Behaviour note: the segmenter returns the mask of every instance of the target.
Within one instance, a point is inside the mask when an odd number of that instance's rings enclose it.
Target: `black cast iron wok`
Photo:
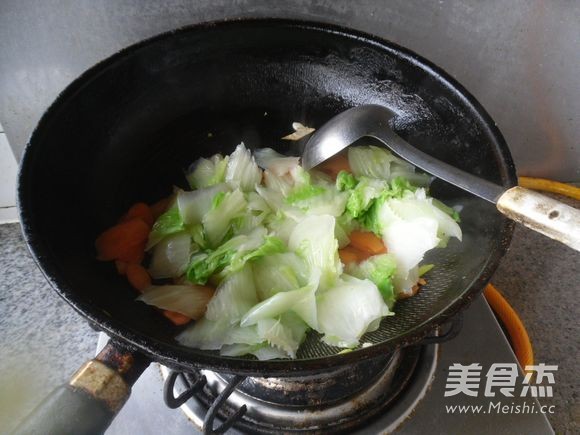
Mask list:
[[[198,25],[158,36],[124,50],[93,67],[72,83],[46,112],[26,148],[19,177],[19,205],[23,231],[34,257],[56,291],[96,327],[110,335],[122,352],[99,358],[122,374],[129,385],[137,378],[147,358],[178,369],[201,367],[245,375],[273,376],[311,373],[377,356],[416,342],[467,305],[489,279],[509,243],[513,226],[491,205],[438,180],[433,183],[432,194],[452,204],[463,204],[462,225],[464,240],[432,254],[427,260],[437,264],[421,293],[396,305],[396,316],[385,319],[380,329],[362,339],[375,345],[340,355],[310,336],[295,361],[260,361],[250,358],[228,358],[212,352],[180,347],[173,339],[178,330],[147,305],[135,301],[135,293],[110,263],[95,261],[94,239],[136,201],[154,202],[170,193],[172,185],[183,185],[182,169],[200,156],[231,152],[241,140],[250,148],[271,146],[283,152],[299,152],[279,138],[289,133],[293,121],[316,127],[350,106],[367,103],[382,104],[397,113],[392,126],[404,139],[442,160],[506,187],[516,184],[516,175],[508,148],[491,118],[467,91],[439,68],[406,49],[361,33],[328,25],[280,20],[245,20]],[[77,416],[95,399],[106,404],[102,420],[109,420],[120,404],[87,383],[82,377],[52,401],[52,411],[74,396]],[[74,420],[65,409],[59,411],[61,425]]]

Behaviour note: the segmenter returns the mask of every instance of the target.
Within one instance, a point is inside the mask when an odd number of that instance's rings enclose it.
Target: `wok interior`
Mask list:
[[[241,140],[250,148],[270,146],[282,152],[297,152],[296,145],[279,139],[290,132],[293,120],[315,127],[346,108],[363,103],[383,104],[397,113],[394,129],[411,143],[445,161],[500,184],[513,184],[514,171],[501,137],[487,127],[479,112],[459,92],[414,58],[393,48],[361,38],[308,26],[266,22],[250,22],[195,28],[155,39],[104,62],[86,74],[64,93],[42,122],[29,147],[21,177],[20,200],[25,231],[44,270],[68,300],[109,331],[130,335],[132,341],[157,356],[183,361],[200,361],[211,353],[179,347],[172,339],[177,330],[153,309],[135,301],[136,294],[123,277],[116,274],[114,264],[95,261],[94,238],[112,224],[136,201],[154,202],[170,193],[174,184],[185,188],[184,169],[198,157],[231,152]],[[451,205],[462,204],[463,243],[452,241],[446,250],[434,250],[425,261],[438,265],[427,277],[428,283],[417,296],[396,304],[396,316],[385,319],[378,331],[366,335],[362,342],[399,343],[465,295],[492,257],[499,255],[504,222],[493,206],[437,180],[432,187],[432,194]],[[337,351],[309,337],[299,353],[299,360],[331,355]]]

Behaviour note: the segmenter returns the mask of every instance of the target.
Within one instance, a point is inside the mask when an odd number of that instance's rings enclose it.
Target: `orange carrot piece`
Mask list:
[[[163,315],[171,321],[174,325],[179,326],[184,325],[190,322],[192,319],[180,313],[175,312],[167,310],[163,310],[165,311],[162,311]]]
[[[170,197],[164,198],[158,201],[150,206],[150,209],[155,220],[164,213],[167,209],[171,201],[172,197],[171,195]]]
[[[117,260],[115,260],[115,264],[117,271],[120,275],[125,275],[127,269],[128,263],[123,261]]]
[[[358,258],[357,253],[353,251],[354,250],[348,247],[344,247],[346,248],[339,249],[338,252],[340,259],[343,264],[356,263],[358,262]]]
[[[144,203],[140,202],[133,205],[128,211],[120,220],[120,222],[125,222],[135,218],[139,218],[143,220],[147,224],[151,227],[155,220],[154,216],[150,207]]]
[[[127,248],[120,256],[118,259],[127,263],[141,263],[145,256],[145,249],[146,241]]]
[[[135,218],[130,220],[116,225],[103,232],[96,240],[95,245],[98,255],[98,259],[103,261],[120,260],[130,262],[134,262],[135,252],[143,250],[147,241],[150,230],[150,228],[144,221],[139,218]]]
[[[343,152],[336,155],[320,164],[317,168],[318,169],[334,178],[336,178],[339,172],[344,171],[351,172],[347,154]]]
[[[126,275],[129,282],[134,288],[141,292],[150,287],[152,283],[151,278],[145,268],[139,264],[133,263],[127,265],[126,271]]]
[[[350,242],[352,246],[362,251],[367,252],[372,255],[382,254],[387,252],[387,249],[384,244],[382,240],[373,233],[369,232],[357,231],[352,231],[349,236]]]
[[[366,252],[358,249],[351,245],[349,245],[344,248],[338,250],[339,256],[343,264],[347,264],[355,262],[355,263],[359,263],[367,259],[371,255]]]

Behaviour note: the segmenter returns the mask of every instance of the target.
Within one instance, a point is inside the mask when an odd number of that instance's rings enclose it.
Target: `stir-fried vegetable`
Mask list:
[[[290,236],[288,245],[289,249],[301,256],[306,262],[309,268],[311,274],[320,274],[320,287],[324,289],[332,287],[342,272],[342,265],[339,259],[338,252],[338,243],[334,235],[334,231],[335,221],[334,217],[327,215],[320,216],[309,216],[297,224]]]
[[[342,347],[352,347],[358,345],[360,338],[374,322],[391,313],[382,298],[375,284],[367,279],[362,280],[344,274],[339,282],[333,287],[320,295],[318,302],[318,317],[320,328],[320,332],[324,334],[323,340],[329,344]]]
[[[226,169],[229,161],[229,157],[224,157],[218,154],[216,154],[209,159],[201,158],[190,167],[190,171],[187,177],[189,184],[192,189],[199,189],[215,185],[224,182],[225,180]]]
[[[212,288],[190,284],[185,285],[175,285],[151,286],[144,291],[142,295],[137,298],[150,305],[180,313],[192,319],[199,319],[204,315],[206,308],[214,293]]]
[[[252,268],[251,264],[247,264],[240,270],[236,272],[221,282],[216,291],[215,297],[212,298],[207,307],[206,318],[213,321],[217,321],[221,319],[227,319],[230,324],[239,323],[243,316],[253,307],[258,304],[259,300],[257,295]]]
[[[177,206],[174,206],[165,212],[156,220],[150,233],[149,233],[147,245],[146,249],[149,250],[166,237],[173,234],[183,231],[185,227],[183,219]]]
[[[185,272],[189,264],[189,260],[192,253],[197,250],[197,246],[192,242],[190,233],[185,232],[182,232],[170,235],[161,240],[152,250],[152,255],[149,269],[149,273],[154,279],[171,278],[176,278],[182,276]]]
[[[218,351],[225,356],[254,355],[257,359],[295,358],[309,330],[316,330],[327,344],[350,349],[358,346],[363,335],[379,327],[381,319],[394,314],[397,299],[414,295],[425,281],[420,277],[434,265],[420,265],[425,253],[431,249],[445,247],[451,237],[461,240],[458,211],[428,196],[429,177],[384,149],[371,146],[352,147],[309,173],[302,168],[297,157],[284,156],[269,148],[250,151],[241,143],[231,155],[199,159],[185,175],[192,190],[177,190],[172,197],[150,207],[143,203],[135,204],[123,217],[120,223],[103,233],[96,241],[99,260],[114,260],[117,268],[141,294],[137,299],[157,308],[177,326],[197,320],[177,336],[182,345]],[[148,253],[146,270],[141,264],[146,248]]]
[[[255,186],[261,182],[262,172],[259,168],[249,150],[246,149],[242,142],[231,155],[227,164],[225,176],[225,180],[232,185],[246,192],[254,190]]]
[[[396,269],[397,262],[393,254],[383,254],[371,257],[357,264],[356,262],[350,262],[347,267],[347,272],[356,277],[363,279],[370,279],[376,285],[388,306],[392,308],[396,299],[394,292],[394,286],[393,279]]]

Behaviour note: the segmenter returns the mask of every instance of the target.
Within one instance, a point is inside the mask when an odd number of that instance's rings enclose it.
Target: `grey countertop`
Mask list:
[[[0,362],[0,433],[6,433],[52,389],[67,378],[84,361],[93,355],[97,341],[97,334],[67,305],[51,289],[33,262],[22,239],[19,224],[0,225],[0,344],[2,351]],[[580,372],[578,365],[580,326],[580,308],[576,302],[579,273],[579,255],[570,249],[525,229],[517,228],[511,248],[491,281],[503,292],[520,315],[528,329],[534,346],[536,362],[559,365],[553,399],[541,399],[542,403],[556,405],[556,413],[547,416],[557,433],[580,433],[580,404],[578,400],[578,383]]]

